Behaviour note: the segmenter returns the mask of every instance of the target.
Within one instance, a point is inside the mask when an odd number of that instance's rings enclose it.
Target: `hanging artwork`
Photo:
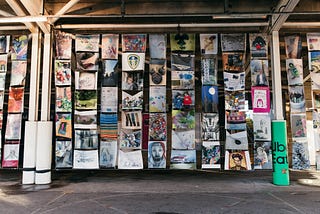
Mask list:
[[[238,131],[230,130],[226,130],[226,138],[225,147],[226,149],[237,150],[248,150],[248,142],[247,131],[245,130]]]
[[[8,35],[0,35],[0,53],[8,53],[10,45],[10,36]]]
[[[309,66],[310,74],[312,82],[312,89],[320,89],[320,74],[319,76],[320,68],[320,51],[312,51],[314,52],[309,52],[308,56],[309,60]]]
[[[128,93],[124,91],[122,91],[122,109],[125,110],[142,110],[143,106],[143,91]]]
[[[304,86],[289,86],[289,96],[291,112],[305,112],[305,101]],[[320,99],[320,96],[319,97]]]
[[[117,112],[118,108],[118,87],[101,87],[101,100],[100,111],[103,112]]]
[[[201,128],[202,132],[202,140],[207,141],[213,141],[218,140],[220,139],[219,135],[220,135],[219,116],[219,114],[217,113],[203,113],[202,116]]]
[[[166,61],[164,60],[157,60],[153,59],[150,61],[149,68],[149,75],[150,73],[149,79],[150,85],[166,85]]]
[[[302,114],[291,114],[291,126],[292,138],[306,138],[307,134],[306,125],[306,114],[304,113],[300,113]]]
[[[75,89],[80,90],[93,90],[97,89],[97,72],[84,72],[86,71],[77,72],[76,70],[75,75]]]
[[[251,88],[252,102],[252,106],[254,114],[255,113],[266,113],[270,112],[270,92],[269,87],[257,86],[255,86]]]
[[[195,65],[194,66],[195,61],[195,57],[194,55],[184,54],[172,54],[171,57],[171,70],[174,71],[194,71]]]
[[[320,50],[320,34],[318,33],[307,33],[306,35],[307,39],[307,43],[308,51],[315,51]]]
[[[117,140],[111,140],[105,141],[105,140],[100,142],[100,159],[99,157],[100,164],[99,162],[100,167],[107,168],[113,168],[116,166],[117,154]]]
[[[170,42],[171,50],[172,52],[181,51],[187,51],[194,52],[195,50],[195,34],[178,33],[176,34],[170,34]]]
[[[26,74],[27,70],[27,61],[12,61],[11,73],[10,82],[10,86],[18,86],[25,85]]]
[[[195,169],[196,167],[196,150],[171,150],[170,167],[170,169]]]
[[[221,46],[222,52],[235,51],[245,51],[246,47],[246,34],[221,34]]]
[[[102,86],[110,86],[114,87],[118,86],[118,60],[104,60],[103,63],[103,73],[101,82]]]
[[[8,108],[8,112],[11,113],[21,113],[23,112],[24,96],[24,87],[10,87],[9,90]]]
[[[233,170],[238,171],[247,170],[251,170],[251,164],[250,162],[249,151],[238,151],[232,152],[227,150],[225,156],[225,170]]]
[[[264,113],[260,113],[258,114],[254,114],[253,117],[253,132],[255,141],[271,141],[271,119],[269,114]]]
[[[62,137],[71,139],[72,137],[72,130],[71,117],[71,113],[60,113],[56,114],[56,136],[58,137]]]
[[[4,98],[4,91],[0,91],[0,110],[3,110]],[[2,111],[1,112],[2,114]]]
[[[150,58],[153,59],[166,59],[166,51],[167,35],[165,34],[149,34],[149,42]]]
[[[16,140],[21,139],[21,128],[22,118],[22,114],[8,114],[7,119],[6,130],[5,135],[5,139],[8,140]]]
[[[28,41],[28,36],[26,35],[16,35],[12,36],[11,56],[11,60],[27,60]]]
[[[302,85],[303,83],[303,70],[302,59],[287,59],[286,62],[287,77],[288,81],[288,85]]]
[[[149,141],[148,146],[148,168],[166,168],[166,142],[164,141]]]
[[[254,142],[254,169],[272,169],[272,152],[271,141],[256,141],[258,142]]]
[[[145,53],[132,53],[128,52],[130,53],[122,53],[122,71],[134,71],[138,70],[143,71],[145,67]]]
[[[310,168],[310,164],[308,148],[308,143],[307,141],[303,141],[299,142],[295,141],[292,144],[292,167],[293,169],[302,170],[308,169]]]
[[[143,162],[141,150],[131,151],[125,151],[119,150],[118,169],[143,169]]]
[[[6,54],[0,54],[0,72],[5,72],[7,71],[7,67],[8,55]]]
[[[71,71],[71,61],[69,60],[55,60],[55,80],[55,84],[56,86],[71,85],[71,78],[72,80]]]
[[[135,130],[129,129],[121,129],[120,138],[120,148],[133,149],[141,149],[142,137],[142,131],[139,129]]]
[[[203,141],[202,146],[202,166],[201,164],[202,169],[220,169],[221,165],[221,154],[220,143],[218,142],[207,141]]]
[[[130,72],[122,72],[122,90],[142,90],[143,88],[143,73],[142,71],[136,72],[128,71]]]
[[[193,89],[194,87],[194,71],[171,71],[171,83],[172,89]]]
[[[189,130],[172,130],[172,149],[195,149],[195,130],[193,129]]]
[[[103,139],[117,139],[118,135],[118,114],[114,113],[112,114],[108,113],[110,114],[100,114],[100,138]]]
[[[125,129],[141,129],[141,122],[142,116],[141,111],[132,111],[128,112],[122,111],[122,128]]]
[[[75,149],[98,149],[98,134],[97,130],[75,130]]]
[[[164,113],[150,113],[149,120],[149,128],[148,132],[149,140],[154,141],[166,141],[167,139],[167,121],[166,114]]]
[[[56,51],[56,58],[59,59],[71,59],[72,38],[72,36],[71,34],[60,31],[55,31],[55,35],[56,43],[55,47]]]
[[[100,35],[81,35],[77,34],[76,36],[75,43],[75,49],[78,53],[78,51],[95,52],[99,52],[99,49]]]
[[[293,58],[296,59],[301,58],[302,45],[301,38],[299,35],[293,35],[289,36],[284,36],[285,44],[286,58],[289,59]]]
[[[269,84],[268,80],[269,76],[268,64],[268,60],[251,60],[250,64],[251,74],[251,85],[254,86],[268,86]]]
[[[226,129],[237,130],[245,130],[246,128],[246,115],[244,111],[236,111],[226,110],[226,114],[225,112],[226,118],[226,123],[225,127]]]
[[[250,49],[251,57],[254,58],[264,58],[268,56],[268,38],[267,34],[249,34]]]
[[[172,128],[175,129],[194,129],[195,127],[195,109],[187,111],[176,110],[172,110]]]
[[[148,149],[149,133],[149,120],[150,118],[149,113],[143,113],[142,116],[142,122],[143,120],[142,129],[142,149]]]
[[[201,98],[202,100],[202,111],[205,112],[218,112],[219,97],[218,96],[218,86],[202,86]]]
[[[76,169],[98,169],[99,167],[99,163],[98,158],[99,160],[98,154],[98,150],[74,150],[74,157],[73,168]]]
[[[117,34],[102,34],[102,45],[101,49],[102,55],[102,59],[118,59],[118,53],[119,35]]]
[[[72,96],[71,87],[69,86],[65,87],[56,87],[56,112],[71,112],[72,110]]]
[[[74,113],[74,128],[77,129],[97,129],[97,112],[96,110],[86,111],[79,111],[75,110]]]
[[[149,112],[166,112],[167,108],[166,103],[166,87],[162,86],[152,86],[151,88],[150,86],[149,99]]]
[[[245,109],[245,91],[243,90],[239,90],[241,91],[225,91],[225,109],[228,110],[241,110]]]
[[[217,54],[218,50],[218,34],[200,34],[200,50],[202,55],[213,54]]]
[[[210,58],[208,57],[202,57],[201,60],[201,76],[202,84],[205,85],[212,85],[217,84],[217,80],[218,76],[217,77],[218,65],[218,60],[216,56],[211,56]]]
[[[239,53],[231,52],[227,53],[227,52],[222,54],[222,58],[223,70],[226,71],[231,71],[238,72],[243,71],[244,61],[244,53]]]
[[[181,110],[194,108],[195,102],[195,97],[194,90],[172,90],[172,108],[175,109]]]
[[[71,168],[73,163],[72,146],[72,141],[62,141],[58,140],[56,141],[55,152],[55,164],[56,168]]]
[[[97,91],[95,90],[79,90],[75,91],[75,108],[78,110],[86,110],[97,109]]]
[[[75,67],[79,70],[96,71],[99,69],[99,53],[91,52],[78,52],[76,53],[77,67]]]
[[[7,168],[18,168],[19,162],[19,149],[20,145],[18,140],[17,142],[19,143],[5,143],[3,148],[3,152],[2,167]]]
[[[145,34],[123,34],[122,37],[122,52],[145,52],[146,50],[146,45],[147,35]]]
[[[245,88],[245,72],[236,73],[224,72],[223,71],[224,79],[224,83],[225,91],[235,91],[244,90]]]

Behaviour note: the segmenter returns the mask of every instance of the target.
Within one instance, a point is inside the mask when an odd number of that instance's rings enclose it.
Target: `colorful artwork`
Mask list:
[[[239,90],[241,91],[225,91],[225,109],[228,110],[244,110],[245,108],[245,91],[243,90]]]
[[[160,86],[152,86],[151,88],[150,86],[149,99],[149,112],[166,112],[167,108],[166,101],[166,87]]]
[[[111,86],[115,87],[118,86],[118,74],[119,76],[118,67],[118,61],[116,60],[104,60],[103,63],[103,73],[101,82],[102,86]]]
[[[247,170],[251,170],[251,165],[250,160],[249,151],[242,151],[232,152],[227,150],[225,154],[225,170],[233,170],[238,171]]]
[[[97,130],[75,130],[75,149],[97,149],[98,147],[98,134]]]
[[[172,52],[179,51],[187,51],[194,52],[195,50],[195,34],[178,33],[176,34],[170,34],[170,42],[171,50]]]
[[[246,45],[246,34],[221,34],[221,48],[223,52],[234,51],[245,51]]]
[[[135,149],[141,149],[142,132],[141,130],[137,130],[121,129],[120,138],[120,148]]]
[[[269,87],[257,86],[251,88],[252,102],[252,106],[254,114],[255,113],[269,113],[270,111],[270,92]]]
[[[306,141],[303,141],[299,142],[293,142],[292,145],[292,168],[298,170],[303,170],[308,169],[310,168],[310,164],[308,146],[308,142]]]
[[[289,96],[291,112],[305,112],[305,101],[304,86],[289,86]],[[315,92],[314,90],[313,92]],[[320,99],[320,96],[319,97]]]
[[[78,51],[95,52],[99,52],[99,49],[100,35],[78,35],[80,34],[76,35],[75,44],[75,49],[78,53]]]
[[[149,141],[148,146],[148,168],[166,168],[166,142],[164,141]]]
[[[215,141],[220,139],[219,134],[220,136],[220,132],[219,115],[216,113],[203,113],[202,116],[201,127],[202,133],[201,131],[202,136],[202,140],[207,141]]]
[[[146,50],[146,45],[147,35],[145,34],[123,34],[122,37],[122,52],[145,52]]]
[[[251,85],[254,86],[268,86],[269,84],[269,79],[268,81],[269,76],[268,61],[269,60],[251,60],[250,64],[251,74]]]
[[[143,73],[142,71],[138,72],[134,72],[130,71],[132,72],[122,72],[122,90],[143,90]]]
[[[99,167],[99,157],[98,150],[74,150],[74,159],[73,168],[76,169],[98,169]]]
[[[269,114],[261,113],[257,114],[254,114],[253,117],[253,128],[254,140],[257,141],[271,141],[271,119]]]
[[[150,58],[153,59],[166,59],[166,57],[167,35],[165,34],[149,34],[149,42]]]
[[[3,152],[2,167],[7,168],[18,168],[19,162],[19,149],[20,145],[19,143],[7,144],[8,143],[4,144]]]
[[[170,167],[170,169],[196,169],[196,150],[171,150]]]
[[[189,109],[194,108],[195,102],[195,94],[194,90],[172,90],[172,108],[175,109],[181,110],[185,109]]]
[[[153,59],[150,61],[149,68],[149,75],[150,73],[149,79],[150,85],[166,85],[166,69],[167,71],[166,65],[166,61],[164,60],[157,60]]]
[[[97,72],[84,72],[86,71],[77,72],[76,70],[75,75],[75,88],[78,90],[93,90],[97,89]]]
[[[141,129],[141,120],[142,118],[141,111],[132,111],[128,112],[122,111],[122,128],[125,129]]]
[[[117,112],[118,108],[118,87],[101,87],[101,112]]]
[[[303,68],[302,59],[287,59],[286,61],[286,65],[288,84],[289,86],[296,85],[302,85],[303,83]]]
[[[193,129],[189,130],[172,130],[172,149],[195,149],[195,130]]]
[[[10,86],[18,86],[25,85],[26,74],[27,70],[27,61],[12,61],[11,73]]]
[[[247,131],[245,130],[237,131],[239,130],[226,130],[226,140],[225,147],[226,149],[237,150],[248,150],[248,142]]]
[[[89,52],[77,52],[76,55],[77,65],[77,69],[79,70],[96,71],[99,69],[99,53]]]
[[[207,54],[217,54],[218,50],[218,34],[200,34],[200,50],[202,55]]]
[[[143,162],[141,150],[129,151],[125,151],[119,150],[118,167],[118,169],[143,169]]]
[[[147,149],[148,149],[149,133],[149,120],[150,118],[149,113],[143,113],[142,116],[142,122],[143,120],[142,129],[142,149],[146,150]]]
[[[56,86],[67,85],[71,85],[71,78],[72,80],[71,71],[71,61],[69,60],[55,60],[55,84]]]
[[[150,113],[149,120],[149,127],[148,132],[149,140],[154,141],[166,141],[167,139],[167,121],[166,114],[164,113]]]
[[[28,41],[28,36],[26,35],[14,35],[16,36],[12,36],[11,56],[11,60],[27,60]]]
[[[0,53],[8,53],[10,44],[10,36],[8,35],[0,35]]]
[[[7,71],[7,67],[8,55],[6,54],[0,54],[0,72],[5,72]],[[1,35],[0,38],[1,40]]]
[[[84,110],[97,109],[97,91],[95,90],[85,90],[79,91],[75,91],[75,108],[78,110]]]
[[[268,38],[267,34],[249,34],[250,48],[251,57],[256,58],[266,58],[268,55]]]
[[[72,141],[62,141],[58,140],[56,141],[55,152],[55,164],[56,168],[71,168],[73,164],[72,145]]]
[[[79,111],[75,110],[74,115],[74,128],[77,129],[97,129],[97,112],[96,110],[88,111]]]
[[[232,52],[234,53],[224,53],[222,54],[222,58],[223,70],[226,71],[234,71],[236,72],[243,71],[244,67],[244,56],[246,56],[242,53],[236,53]]]
[[[219,97],[218,96],[218,86],[202,86],[202,111],[205,112],[218,112]]]
[[[21,139],[21,128],[22,118],[22,114],[8,114],[7,119],[6,130],[5,135],[5,139],[8,140],[16,140]]]
[[[271,169],[273,168],[272,163],[272,152],[271,141],[263,141],[259,142],[254,142],[254,169]]]
[[[306,35],[307,39],[308,51],[319,51],[320,49],[320,34],[318,33],[307,33]]]
[[[71,87],[69,86],[65,87],[56,87],[56,112],[71,112],[72,110],[72,96]]]
[[[71,34],[60,31],[55,31],[56,47],[56,58],[59,59],[71,59],[72,38],[72,36]]]
[[[219,142],[205,141],[203,141],[202,146],[202,160],[201,158],[202,164],[202,169],[220,169],[221,165],[221,151]]]
[[[217,77],[218,65],[218,60],[216,56],[211,56],[213,57],[207,58],[202,57],[201,60],[201,72],[202,84],[205,85],[212,85],[217,84],[217,80],[218,76]]]
[[[138,70],[143,71],[145,68],[145,53],[122,53],[122,70],[125,71],[134,71]]]
[[[193,89],[194,87],[194,71],[172,71],[171,74],[171,83],[172,89]]]
[[[99,159],[100,163],[100,167],[107,168],[114,168],[116,164],[117,156],[117,140],[111,140],[107,141],[101,141],[100,144],[100,157]]]
[[[301,58],[302,45],[301,38],[299,35],[294,35],[290,36],[286,36],[284,37],[285,43],[286,58],[293,59],[291,58],[296,59]]]
[[[195,55],[183,54],[171,54],[171,70],[174,71],[194,71],[195,67]]]
[[[224,77],[224,87],[226,91],[235,91],[244,90],[245,88],[245,72],[235,73],[225,72],[223,73]]]
[[[320,51],[313,51],[315,52],[310,52],[308,53],[309,61],[309,66],[310,74],[312,82],[312,89],[320,89],[320,74],[319,76],[320,68]]]
[[[62,137],[71,139],[72,137],[72,128],[71,117],[71,113],[60,113],[56,114],[56,136],[58,137]]]
[[[291,126],[292,138],[303,138],[307,137],[306,120],[306,114],[304,113],[300,114],[291,114]]]
[[[24,102],[24,87],[10,87],[9,90],[8,108],[8,112],[11,113],[21,113],[23,112]]]
[[[102,37],[102,59],[118,59],[118,55],[119,39],[119,35],[117,34],[103,34]],[[101,166],[101,163],[100,164]]]
[[[226,123],[225,127],[226,129],[235,130],[245,130],[246,128],[246,115],[244,111],[234,111],[226,110]]]
[[[143,91],[136,92],[130,93],[128,93],[124,91],[122,91],[122,109],[125,110],[138,110],[138,109],[142,110],[143,106]]]
[[[177,110],[172,110],[172,128],[175,129],[194,129],[195,127],[195,109],[187,111]]]
[[[107,114],[100,114],[100,138],[103,139],[117,139],[118,135],[118,114],[114,113],[111,114],[109,113]]]

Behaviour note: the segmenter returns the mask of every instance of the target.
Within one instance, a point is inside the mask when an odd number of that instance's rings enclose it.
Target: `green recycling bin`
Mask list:
[[[287,138],[286,121],[284,120],[273,120],[272,123],[272,149],[273,171],[273,184],[281,186],[288,186],[290,182],[289,181],[289,170],[288,161],[287,142]]]

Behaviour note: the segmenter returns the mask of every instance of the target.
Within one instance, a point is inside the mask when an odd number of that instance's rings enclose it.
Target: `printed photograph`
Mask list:
[[[245,91],[243,90],[239,90],[241,91],[225,91],[225,109],[228,110],[244,110],[245,108]]]
[[[72,110],[72,96],[71,87],[69,86],[65,87],[56,87],[56,112],[71,112]]]
[[[207,141],[203,141],[202,146],[202,151],[201,168],[204,169],[220,169],[222,160],[221,159],[221,154],[220,143],[218,142]]]
[[[213,54],[217,54],[218,50],[218,34],[200,34],[200,50],[202,55]]]
[[[269,86],[269,75],[268,60],[251,60],[250,64],[251,76],[251,85],[254,86]]]
[[[62,141],[58,140],[56,141],[55,154],[55,167],[58,168],[72,168],[73,164],[72,145],[72,141]]]
[[[86,110],[97,109],[97,91],[95,90],[76,90],[75,93],[75,108],[78,110]]]
[[[97,129],[97,112],[96,110],[90,111],[79,111],[75,110],[74,113],[74,128],[77,129]]]
[[[175,53],[171,54],[171,70],[174,71],[194,71],[195,69],[195,55],[191,54],[173,54]]]
[[[305,100],[304,87],[303,85],[301,86],[288,86],[289,92],[290,108],[291,112],[305,112]],[[319,97],[320,99],[320,96]]]
[[[170,169],[196,169],[196,150],[171,150],[170,165]]]
[[[301,58],[302,45],[301,36],[299,35],[289,35],[291,36],[286,36],[284,37],[285,45],[286,58],[292,58],[296,59]]]
[[[7,70],[8,55],[6,54],[0,54],[0,72],[6,72]],[[0,35],[0,39],[1,41],[1,37]]]
[[[122,72],[122,90],[143,90],[143,72],[134,72],[130,71],[132,72]]]
[[[178,110],[172,110],[172,128],[175,129],[194,129],[195,127],[195,110],[193,109],[191,110],[186,111]]]
[[[60,31],[55,31],[55,40],[56,58],[59,59],[71,59],[72,38],[72,34]]]
[[[99,68],[99,53],[91,52],[77,52],[76,55],[77,66],[77,70],[78,70],[97,71]]]
[[[108,86],[117,87],[118,85],[118,78],[119,74],[118,69],[118,60],[104,60],[103,63],[103,73],[101,81],[102,86]]]
[[[24,109],[24,87],[9,87],[9,91],[8,108],[8,112],[11,113],[22,113]]]
[[[227,52],[222,54],[222,58],[223,70],[226,71],[231,72],[229,71],[240,72],[244,70],[244,64],[245,58],[244,60],[245,55],[242,53],[231,52],[227,53]]]
[[[75,130],[75,149],[98,149],[98,134],[97,130]]]
[[[190,109],[194,108],[195,102],[195,91],[193,90],[172,90],[172,108],[175,109],[179,110]]]
[[[1,35],[0,38],[0,53],[8,53],[10,45],[10,36],[8,35]]]
[[[259,142],[254,142],[254,169],[271,169],[273,168],[272,163],[272,150],[271,141],[263,141]]]

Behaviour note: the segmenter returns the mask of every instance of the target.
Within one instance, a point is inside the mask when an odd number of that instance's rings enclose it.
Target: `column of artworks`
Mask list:
[[[253,117],[254,151],[254,169],[272,169],[271,125],[270,106],[269,72],[268,59],[268,38],[266,34],[249,34],[250,49],[251,59],[250,63],[251,77],[251,89],[252,99]]]
[[[5,142],[3,152],[2,167],[18,168],[19,162],[19,155],[22,127],[22,116],[24,109],[24,99],[25,83],[27,71],[27,62],[28,40],[28,35],[16,35],[12,36],[11,47],[11,71],[8,102],[6,131],[5,132]]]
[[[320,51],[320,33],[307,33],[307,35],[308,55],[309,68],[312,84],[312,105],[314,110],[313,111],[313,120],[314,138],[316,155],[316,169],[320,171],[320,110],[319,112],[320,106]]]
[[[100,35],[91,35],[77,34],[75,38],[76,63],[75,78],[75,95],[74,128],[75,141],[74,148],[73,168],[78,169],[94,169],[99,168],[98,147],[99,145],[97,125],[97,84],[99,64]]]
[[[221,169],[221,157],[220,153],[221,149],[220,144],[220,134],[219,111],[218,103],[219,99],[218,94],[218,84],[217,80],[218,64],[218,59],[217,55],[218,49],[218,34],[200,34],[201,67],[202,94],[201,98],[202,102],[201,132],[202,146],[202,168],[205,169],[214,169],[212,168]]]
[[[10,44],[10,36],[8,35],[0,35],[0,160],[2,160],[2,140],[3,118],[4,98],[5,86],[8,63],[8,55]]]
[[[113,168],[116,166],[118,142],[118,78],[119,74],[118,69],[118,58],[119,34],[102,34],[102,45],[101,49],[102,53],[102,63],[101,90],[100,120],[100,168]]]
[[[54,69],[55,89],[56,93],[55,108],[55,137],[55,167],[59,169],[60,168],[72,168],[73,164],[72,133],[72,125],[71,121],[72,115],[72,91],[71,87],[72,83],[71,58],[72,39],[72,35],[70,34],[59,31],[55,31],[55,56]]]
[[[149,67],[149,83],[150,87],[149,94],[149,117],[148,150],[148,168],[166,168],[167,140],[167,120],[166,87],[167,76],[166,55],[166,48],[167,38],[166,34],[150,34],[149,37],[150,62]]]
[[[248,148],[248,142],[246,124],[245,99],[245,78],[244,65],[246,45],[246,34],[221,34],[221,39],[222,59],[224,75],[225,105],[226,112],[225,116],[226,120],[225,125],[226,132],[225,151],[225,170],[251,170],[250,158]]]
[[[178,33],[176,34],[170,34],[171,56],[171,77],[172,99],[172,139],[170,164],[170,168],[175,169],[196,169],[195,131],[195,77],[195,34]]]
[[[308,152],[308,146],[306,124],[305,94],[304,90],[303,79],[303,63],[301,57],[301,51],[302,47],[301,42],[301,36],[299,35],[284,36],[285,43],[286,59],[286,66],[288,85],[290,108],[291,134],[292,132],[292,169],[306,169],[310,168],[310,164]]]
[[[143,169],[143,164],[141,148],[142,144],[142,120],[143,98],[143,75],[145,67],[146,34],[123,34],[122,37],[122,105],[120,139],[120,144],[118,162],[118,169]]]

